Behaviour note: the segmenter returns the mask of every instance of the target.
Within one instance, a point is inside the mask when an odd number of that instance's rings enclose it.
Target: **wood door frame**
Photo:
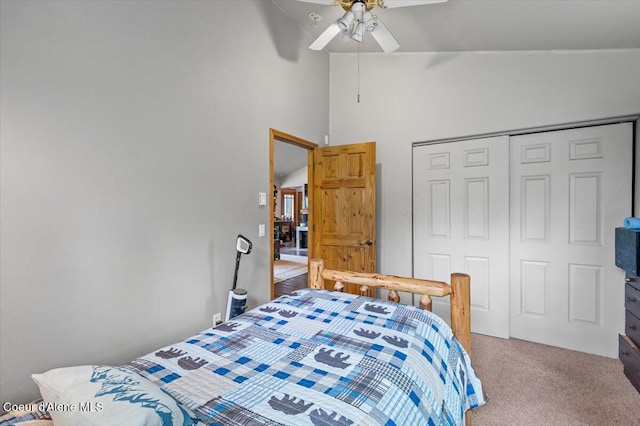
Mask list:
[[[313,188],[314,168],[313,166],[314,150],[320,146],[314,143],[290,134],[271,128],[269,130],[269,182],[270,194],[274,185],[274,145],[276,141],[281,142],[288,143],[308,150],[308,157],[307,161],[308,169],[307,183],[309,188]],[[269,216],[268,220],[269,226],[270,280],[270,300],[274,300],[274,223],[273,216],[275,206],[273,196],[269,196],[269,207],[268,212]],[[308,257],[311,258],[314,253],[312,247],[314,218],[313,209],[309,209],[308,214]],[[309,198],[308,205],[312,206],[312,194],[308,193]]]

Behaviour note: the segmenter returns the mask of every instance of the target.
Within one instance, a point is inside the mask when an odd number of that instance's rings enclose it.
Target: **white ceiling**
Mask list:
[[[640,48],[640,0],[450,0],[445,3],[389,9],[374,9],[400,44],[399,52],[512,51]],[[315,39],[332,23],[344,13],[340,6],[325,6],[294,0],[271,0]],[[325,49],[330,52],[356,52],[358,43],[338,36]],[[360,46],[360,52],[382,52],[370,35],[366,35],[365,40]],[[308,16],[310,12],[318,13],[324,18],[315,29]]]
[[[277,140],[274,141],[274,177],[280,179],[296,170],[297,170],[307,165],[308,157],[308,150],[304,148]]]

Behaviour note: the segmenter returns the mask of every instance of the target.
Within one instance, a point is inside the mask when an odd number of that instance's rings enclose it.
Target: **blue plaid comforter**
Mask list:
[[[284,296],[180,343],[171,345],[131,362],[127,366],[158,385],[207,424],[232,425],[341,425],[463,425],[465,411],[484,404],[481,383],[475,375],[465,351],[453,336],[450,327],[438,317],[420,308],[352,295],[318,290],[303,290],[292,296]]]

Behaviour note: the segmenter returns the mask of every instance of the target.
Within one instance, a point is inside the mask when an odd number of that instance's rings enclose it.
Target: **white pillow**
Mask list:
[[[160,387],[135,373],[120,367],[89,365],[54,369],[41,374],[33,374],[32,377],[38,386],[46,408],[56,426],[74,426],[145,425],[184,426],[192,424],[191,418],[177,403],[174,399],[160,389]]]

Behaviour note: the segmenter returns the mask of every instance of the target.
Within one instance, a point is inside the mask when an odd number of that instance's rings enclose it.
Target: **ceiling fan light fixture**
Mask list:
[[[351,36],[352,39],[358,42],[362,43],[365,30],[365,28],[364,24],[365,23],[359,22],[355,27],[353,32]]]
[[[366,31],[371,32],[375,29],[377,25],[377,21],[376,20],[371,12],[366,12],[363,17],[364,25],[365,25]]]
[[[349,9],[342,17],[337,20],[337,23],[341,31],[344,32],[348,31],[351,27],[355,19],[355,14],[350,10]]]
[[[335,6],[340,5],[345,12],[343,16],[327,27],[314,41],[309,47],[313,50],[323,50],[339,33],[346,40],[351,39],[362,43],[365,31],[369,32],[385,53],[395,52],[400,46],[398,42],[386,27],[382,19],[371,12],[375,7],[384,8],[395,8],[447,2],[449,0],[297,0],[303,2]],[[309,17],[313,25],[317,26],[320,15],[310,13]]]

